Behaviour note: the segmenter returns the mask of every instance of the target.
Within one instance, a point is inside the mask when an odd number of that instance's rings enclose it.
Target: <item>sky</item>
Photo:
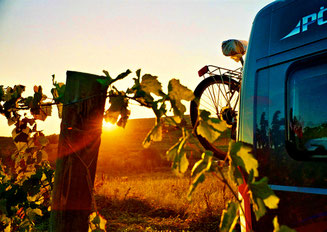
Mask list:
[[[168,81],[173,78],[179,79],[182,84],[193,90],[200,81],[197,71],[205,65],[210,64],[226,67],[231,69],[238,68],[239,64],[222,55],[220,46],[222,41],[229,39],[237,39],[248,40],[252,23],[258,11],[273,0],[91,0],[21,0],[17,1],[7,0],[0,0],[0,84],[5,87],[20,84],[27,86],[24,96],[30,96],[33,92],[33,85],[41,85],[46,95],[51,97],[52,79],[51,75],[55,73],[57,82],[65,82],[67,70],[103,75],[102,70],[107,70],[114,77],[129,68],[134,72],[141,67],[143,74],[148,73],[156,75],[163,86],[163,90],[167,91]],[[52,116],[47,118],[45,122],[38,123],[38,129],[44,130],[45,134],[60,133],[60,121],[54,108]],[[154,117],[152,112],[133,104],[131,118]],[[13,128],[8,126],[6,118],[0,114],[0,136],[10,136]],[[133,84],[134,74],[125,80],[114,85],[121,90],[125,90]]]

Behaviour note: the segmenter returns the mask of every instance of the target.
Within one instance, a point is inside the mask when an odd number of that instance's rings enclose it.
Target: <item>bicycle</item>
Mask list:
[[[236,40],[228,40],[223,42],[222,46],[223,54],[230,57],[236,61],[241,61],[242,67],[235,70],[232,70],[212,65],[206,65],[198,71],[198,76],[204,78],[194,90],[195,99],[191,101],[190,110],[191,120],[194,131],[199,141],[204,148],[213,152],[215,157],[219,159],[225,159],[227,152],[229,143],[231,139],[236,139],[236,128],[239,103],[239,95],[242,77],[242,68],[244,63],[243,58],[242,58],[246,51],[247,42]],[[214,117],[225,121],[230,129],[228,130],[222,135],[215,142],[211,143],[205,138],[198,134],[196,128],[198,126],[201,109],[210,112],[210,117]]]

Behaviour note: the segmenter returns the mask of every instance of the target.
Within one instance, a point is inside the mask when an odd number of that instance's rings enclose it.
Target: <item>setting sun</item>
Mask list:
[[[110,131],[115,130],[113,129],[117,128],[117,125],[113,124],[109,122],[106,122],[104,119],[103,122],[103,128],[102,126],[103,130]]]

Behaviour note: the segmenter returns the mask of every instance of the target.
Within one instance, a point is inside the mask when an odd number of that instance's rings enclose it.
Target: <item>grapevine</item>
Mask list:
[[[17,85],[12,88],[0,86],[0,113],[6,117],[9,126],[14,125],[12,136],[17,149],[11,156],[11,162],[0,164],[0,229],[4,231],[37,230],[46,230],[51,208],[51,192],[53,188],[54,171],[51,167],[44,149],[49,142],[43,133],[37,129],[37,120],[44,120],[51,115],[53,104],[58,107],[59,118],[61,116],[65,87],[63,83],[56,82],[53,74],[52,99],[48,99],[43,93],[41,86],[34,86],[34,96],[22,97],[25,87],[21,85]],[[194,99],[193,92],[181,84],[176,78],[169,81],[167,94],[162,90],[162,86],[157,77],[149,74],[141,75],[141,70],[136,71],[133,86],[124,91],[118,89],[113,84],[133,73],[128,69],[113,79],[107,71],[103,71],[106,77],[96,80],[105,88],[109,88],[107,95],[110,105],[104,114],[104,119],[121,127],[125,127],[131,112],[129,108],[130,101],[136,101],[140,105],[152,109],[156,117],[155,124],[143,141],[144,148],[148,148],[152,143],[161,141],[163,136],[162,129],[164,124],[172,125],[181,129],[182,137],[166,153],[167,159],[171,161],[173,171],[178,175],[183,175],[189,168],[189,155],[187,147],[193,149],[191,142],[194,137],[194,131],[188,130],[185,124],[186,120],[184,101],[190,101]],[[256,219],[259,220],[266,212],[267,208],[274,209],[278,207],[279,199],[269,187],[267,178],[258,179],[258,163],[251,153],[251,149],[242,143],[231,142],[226,160],[222,162],[215,162],[212,151],[204,151],[200,160],[193,166],[191,174],[194,178],[186,197],[191,201],[192,194],[200,183],[204,182],[207,174],[212,173],[229,188],[235,197],[234,202],[229,202],[222,215],[220,227],[220,231],[231,231],[240,215],[239,208],[244,212],[240,200],[231,183],[237,186],[247,184]],[[217,119],[210,118],[207,112],[203,111],[195,129],[198,133],[209,141],[217,140],[222,133],[227,129],[226,123]],[[105,221],[97,211],[94,203],[94,212],[90,216],[90,231],[105,231]],[[279,226],[276,218],[274,224],[276,230],[291,231],[287,226]],[[224,162],[228,162],[229,166],[228,178],[224,173],[222,169]]]

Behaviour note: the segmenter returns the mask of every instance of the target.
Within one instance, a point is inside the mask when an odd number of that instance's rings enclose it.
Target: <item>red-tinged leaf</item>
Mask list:
[[[39,87],[35,85],[33,89],[36,94],[39,90]]]

